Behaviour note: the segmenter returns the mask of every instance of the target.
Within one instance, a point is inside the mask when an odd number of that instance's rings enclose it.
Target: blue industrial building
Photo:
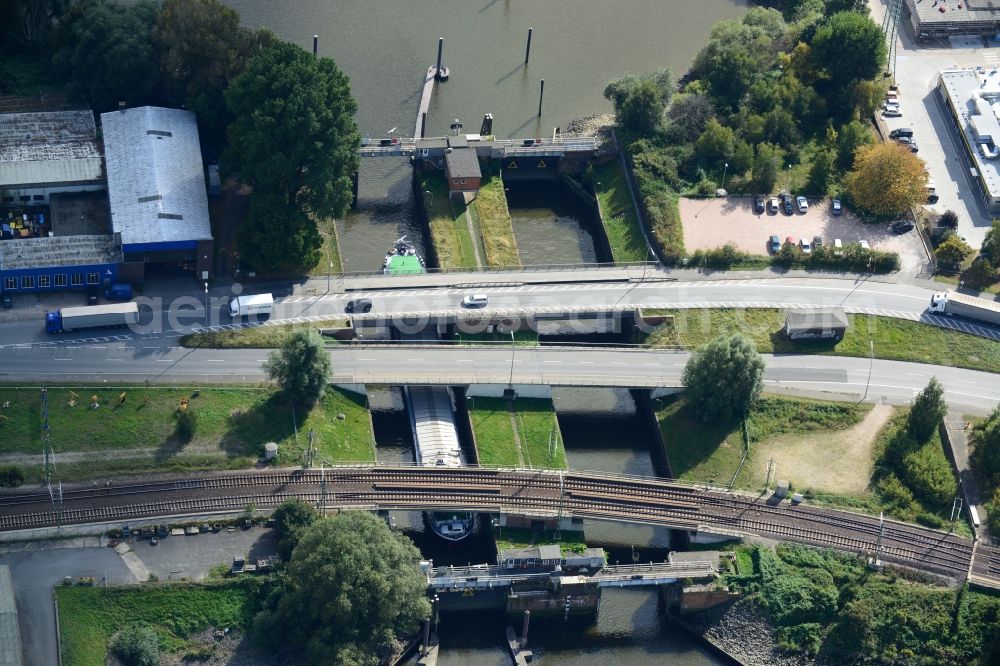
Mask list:
[[[24,239],[0,243],[0,289],[5,295],[28,294],[54,290],[99,288],[105,289],[117,280],[122,254],[113,236],[67,236]]]

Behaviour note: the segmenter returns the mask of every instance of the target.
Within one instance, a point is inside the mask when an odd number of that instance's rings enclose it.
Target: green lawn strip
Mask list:
[[[936,274],[932,277],[936,281],[957,287],[960,281],[960,278]],[[994,282],[994,283],[980,290],[989,294],[1000,294],[1000,282]]]
[[[223,331],[191,334],[183,336],[179,339],[179,346],[191,348],[252,348],[273,349],[279,347],[297,330],[313,330],[346,328],[350,326],[349,321],[340,317],[322,321],[291,324],[266,325]]]
[[[521,263],[515,238],[502,180],[497,172],[484,171],[480,190],[473,204],[483,237],[486,255],[484,259],[490,267],[520,267]]]
[[[648,260],[646,242],[618,159],[614,159],[604,164],[594,167],[592,178],[615,262],[640,262]]]
[[[420,176],[421,187],[424,193],[423,204],[428,218],[432,241],[440,268],[444,269],[465,268],[474,269],[478,268],[472,237],[469,232],[466,207],[462,205],[454,206],[448,195],[447,184],[443,174],[439,172],[426,172]]]
[[[767,613],[776,629],[778,648],[813,654],[822,653],[828,663],[895,662],[938,664],[945,666],[981,663],[980,658],[1000,629],[1000,596],[928,584],[918,573],[895,569],[879,573],[870,571],[860,557],[785,543],[774,550],[756,546],[738,548],[739,574],[726,575],[726,583],[744,597],[740,603],[756,604]]]
[[[743,453],[743,442],[739,423],[734,421],[704,423],[689,410],[684,399],[671,396],[654,404],[673,473],[680,479],[718,484],[728,484],[737,470]],[[780,435],[847,429],[860,422],[872,406],[814,400],[796,399],[765,395],[752,408],[747,422],[752,442],[763,442]],[[741,488],[759,491],[762,479],[754,479],[745,464],[735,485]]]
[[[363,396],[330,387],[319,404],[309,414],[300,408],[293,413],[292,404],[272,388],[206,388],[129,386],[128,387],[80,387],[48,389],[50,436],[53,449],[58,452],[156,448],[155,458],[164,462],[188,452],[198,455],[214,453],[226,458],[255,458],[263,453],[263,444],[272,441],[279,443],[279,462],[292,464],[300,461],[302,451],[307,447],[307,432],[314,429],[320,458],[341,461],[365,461],[373,459],[373,437],[370,418]],[[0,410],[9,419],[0,426],[0,453],[35,453],[41,450],[41,430],[40,389],[36,387],[16,388],[0,387],[0,405],[10,401],[10,406]],[[174,438],[175,416],[181,398],[189,398],[189,410],[196,416],[197,426],[192,442],[184,444]],[[98,395],[99,409],[88,408],[91,395]],[[126,405],[117,407],[118,395],[123,391],[127,394]],[[77,393],[76,406],[70,407],[71,393]],[[143,404],[143,395],[150,397],[148,406]]]
[[[877,358],[944,365],[991,372],[1000,371],[1000,342],[909,320],[866,315],[849,315],[850,325],[842,341],[790,341],[783,334],[784,312],[772,309],[685,309],[650,313],[671,316],[669,320],[644,336],[646,342],[654,346],[674,346],[697,347],[720,335],[740,332],[752,339],[760,353],[801,353],[866,357],[870,354],[869,339],[874,342],[874,351]]]
[[[249,622],[247,608],[252,592],[252,585],[244,580],[195,584],[170,584],[103,588],[94,586],[56,586],[55,591],[59,612],[62,663],[68,666],[105,666],[108,641],[118,630],[131,623],[150,626],[159,634],[161,646],[165,651],[175,653],[184,649],[190,637],[207,629],[230,627],[247,629]]]
[[[488,465],[517,467],[519,463],[508,408],[508,401],[501,398],[474,397],[470,401],[470,415],[481,465]]]
[[[584,540],[584,532],[563,530],[559,534],[560,538],[556,541],[554,532],[550,531],[535,532],[524,528],[503,527],[495,529],[498,550],[528,548],[533,546],[550,545],[560,545],[563,551],[581,554],[586,550],[587,546]]]
[[[564,447],[552,401],[547,399],[517,398],[514,403],[520,434],[522,454],[528,467],[538,468],[567,469]]]
[[[323,240],[320,260],[309,273],[315,276],[331,273],[339,273],[343,271],[336,231],[336,221],[331,218],[323,218],[316,221],[317,228]]]
[[[62,482],[112,478],[118,476],[171,473],[180,474],[226,470],[244,470],[258,462],[258,457],[244,456],[232,457],[222,453],[214,455],[180,454],[166,459],[145,456],[129,457],[122,456],[105,459],[90,459],[85,462],[58,462],[55,478]],[[21,466],[25,472],[28,483],[39,483],[44,481],[44,469],[39,465]]]

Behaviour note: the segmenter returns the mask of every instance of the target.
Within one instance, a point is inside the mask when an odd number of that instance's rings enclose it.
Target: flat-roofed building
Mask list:
[[[949,111],[972,167],[970,175],[978,186],[976,194],[980,197],[992,216],[1000,215],[1000,74],[993,70],[955,69],[940,72],[938,89]]]
[[[978,35],[986,37],[994,37],[1000,30],[1000,4],[994,0],[939,0],[932,2],[917,0],[905,0],[906,9],[916,37],[921,40],[964,35]]]
[[[160,263],[195,271],[198,280],[212,277],[213,245],[203,164],[195,115],[185,110],[146,106],[101,114],[107,166],[110,212],[113,231],[120,236],[125,261],[130,264]]]

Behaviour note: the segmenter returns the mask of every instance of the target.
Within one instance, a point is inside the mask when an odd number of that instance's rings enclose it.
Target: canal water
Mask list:
[[[559,182],[547,181],[505,181],[508,206],[521,261],[526,266],[591,263],[599,261],[590,229],[594,223],[592,210],[574,196]]]
[[[446,135],[454,118],[461,118],[467,132],[477,132],[484,112],[494,114],[494,132],[501,137],[546,137],[572,119],[611,110],[601,93],[609,79],[668,66],[679,77],[704,43],[713,22],[740,16],[745,10],[745,0],[547,0],[543,3],[506,0],[387,0],[379,3],[368,0],[223,0],[241,14],[243,25],[269,28],[283,38],[311,50],[313,34],[319,34],[319,53],[332,57],[351,80],[351,88],[359,107],[356,119],[362,132],[378,140],[395,127],[395,136],[412,137],[424,75],[436,58],[438,37],[445,37],[444,60],[451,70],[450,80],[437,86],[428,114],[427,135]],[[345,271],[380,271],[383,255],[391,243],[404,234],[421,248],[425,240],[412,209],[409,162],[401,157],[362,160],[358,210],[337,223]],[[546,247],[569,253],[568,260],[586,252],[567,242],[567,226],[554,224],[547,232],[538,228],[515,230],[527,264],[535,257],[548,257]],[[530,63],[523,66],[528,27],[534,28]],[[546,79],[542,115],[537,117],[540,79]]]

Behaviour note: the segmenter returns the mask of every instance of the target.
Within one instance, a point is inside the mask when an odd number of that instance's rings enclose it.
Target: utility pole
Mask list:
[[[879,529],[876,542],[874,555],[868,565],[873,569],[879,569],[881,566],[880,556],[881,550],[881,545],[884,533],[884,512],[880,512],[880,516]]]
[[[950,532],[954,532],[954,526],[956,519],[960,516],[962,507],[963,501],[960,497],[955,497],[953,503],[950,521]]]
[[[888,0],[888,1],[882,25],[882,31],[887,42],[887,53],[886,74],[891,75],[895,84],[895,73],[897,50],[896,46],[897,38],[897,28],[901,10],[902,0]]]

